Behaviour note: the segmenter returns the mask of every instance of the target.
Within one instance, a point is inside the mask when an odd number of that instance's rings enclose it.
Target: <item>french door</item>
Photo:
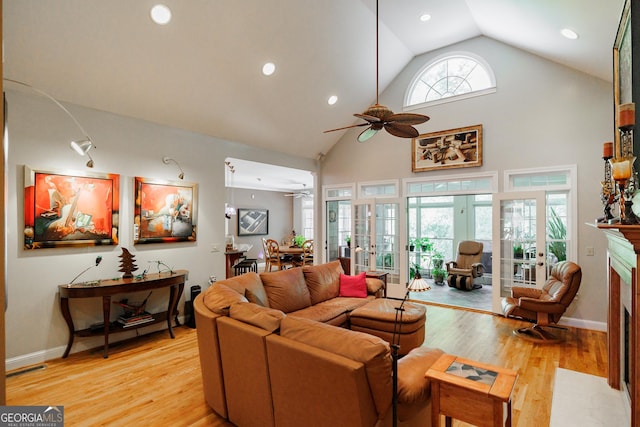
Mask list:
[[[493,198],[493,248],[492,307],[494,312],[501,313],[501,297],[510,296],[512,286],[525,286],[541,288],[546,280],[546,199],[544,191],[497,193]]]
[[[366,199],[354,201],[352,207],[352,228],[351,259],[352,273],[356,274],[365,271],[383,271],[388,273],[387,280],[389,284],[399,284],[401,267],[405,262],[405,251],[401,251],[400,240],[400,230],[404,229],[405,218],[401,213],[401,200],[396,198],[385,198],[383,199]]]

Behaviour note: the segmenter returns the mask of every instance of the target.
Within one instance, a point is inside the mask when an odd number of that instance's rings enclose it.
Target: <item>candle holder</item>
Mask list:
[[[602,187],[601,194],[601,200],[604,206],[603,216],[597,219],[597,222],[604,223],[611,223],[614,218],[612,211],[612,207],[618,200],[618,195],[612,179],[611,166],[609,160],[613,157],[607,154],[603,155],[604,165],[604,180],[600,182]]]
[[[624,224],[638,224],[638,219],[632,211],[632,205],[633,203],[631,199],[633,196],[626,187],[628,182],[632,176],[633,164],[636,158],[633,156],[626,156],[619,158],[613,158],[609,159],[612,169],[612,174],[619,190],[620,216],[620,222]]]

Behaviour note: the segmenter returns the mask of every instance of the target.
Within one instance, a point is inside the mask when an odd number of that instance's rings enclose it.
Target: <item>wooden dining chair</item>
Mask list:
[[[304,265],[313,265],[314,261],[313,254],[314,250],[313,245],[313,240],[307,240],[302,244],[303,252],[301,264]]]
[[[263,237],[261,240],[262,240],[263,255],[265,262],[264,272],[265,271],[270,271],[270,258],[267,243],[267,239]]]
[[[292,260],[285,260],[280,254],[279,248],[279,244],[276,240],[268,239],[266,243],[268,252],[269,262],[269,267],[268,271],[272,271],[273,266],[277,266],[279,270],[286,269],[287,266],[293,266]]]

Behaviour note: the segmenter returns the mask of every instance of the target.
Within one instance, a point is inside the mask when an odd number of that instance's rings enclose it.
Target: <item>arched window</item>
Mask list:
[[[439,57],[424,66],[412,81],[405,97],[404,108],[414,108],[426,103],[447,102],[463,98],[495,92],[495,77],[490,67],[482,58],[467,52],[451,53]]]

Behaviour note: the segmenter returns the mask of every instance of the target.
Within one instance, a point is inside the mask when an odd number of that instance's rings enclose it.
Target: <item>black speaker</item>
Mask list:
[[[193,303],[194,299],[201,293],[201,286],[197,285],[191,286],[191,298],[189,301],[185,301],[185,314],[187,318],[186,325],[191,328],[196,328],[195,313],[194,314]]]

